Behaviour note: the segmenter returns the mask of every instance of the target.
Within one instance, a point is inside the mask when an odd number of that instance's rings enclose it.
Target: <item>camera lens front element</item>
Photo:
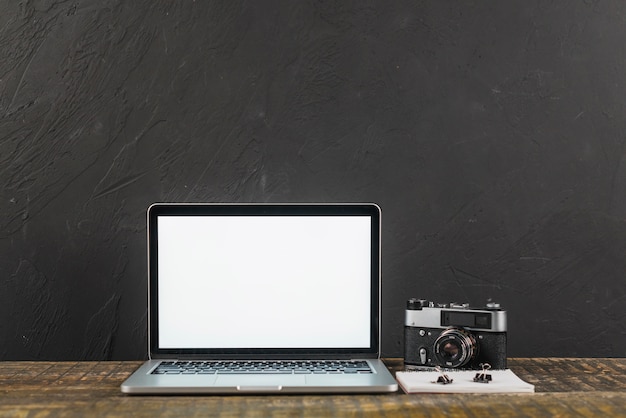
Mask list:
[[[443,331],[434,343],[434,350],[436,358],[441,366],[453,368],[459,368],[464,366],[477,356],[478,350],[475,337],[467,331],[461,328],[452,327]]]

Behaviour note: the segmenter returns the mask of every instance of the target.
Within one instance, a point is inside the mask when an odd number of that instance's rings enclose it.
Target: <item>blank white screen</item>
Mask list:
[[[159,348],[366,348],[370,346],[371,308],[371,254],[370,217],[363,216],[158,216],[158,286]]]

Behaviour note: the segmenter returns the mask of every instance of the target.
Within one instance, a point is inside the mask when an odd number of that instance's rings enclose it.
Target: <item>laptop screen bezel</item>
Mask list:
[[[288,359],[292,358],[309,359],[334,357],[338,359],[349,358],[378,358],[380,354],[380,292],[381,254],[380,250],[381,234],[381,212],[379,206],[373,203],[309,204],[243,204],[231,203],[227,204],[195,203],[155,203],[149,207],[147,212],[148,258],[148,272],[149,276],[148,297],[148,339],[149,357],[161,359],[178,358],[245,359]],[[158,344],[159,340],[158,313],[158,216],[368,216],[371,220],[370,316],[370,338],[369,347],[337,348],[320,348],[250,349],[246,348],[232,349],[200,348],[196,349],[182,348],[160,348]]]

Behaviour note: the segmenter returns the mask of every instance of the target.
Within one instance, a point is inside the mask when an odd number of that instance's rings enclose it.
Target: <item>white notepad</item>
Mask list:
[[[488,383],[475,382],[474,379],[481,371],[471,370],[464,370],[446,371],[445,373],[449,378],[453,380],[452,383],[446,384],[436,383],[441,374],[439,371],[408,371],[396,373],[396,378],[403,390],[407,393],[534,393],[534,385],[528,383],[522,380],[509,369],[505,370],[490,370],[486,373],[491,374],[492,380]]]

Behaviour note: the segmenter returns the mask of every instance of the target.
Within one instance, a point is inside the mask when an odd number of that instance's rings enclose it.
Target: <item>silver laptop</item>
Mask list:
[[[373,204],[153,204],[148,210],[149,308],[149,359],[121,385],[122,392],[132,394],[198,394],[397,392],[397,383],[379,358],[380,330],[380,208]]]

